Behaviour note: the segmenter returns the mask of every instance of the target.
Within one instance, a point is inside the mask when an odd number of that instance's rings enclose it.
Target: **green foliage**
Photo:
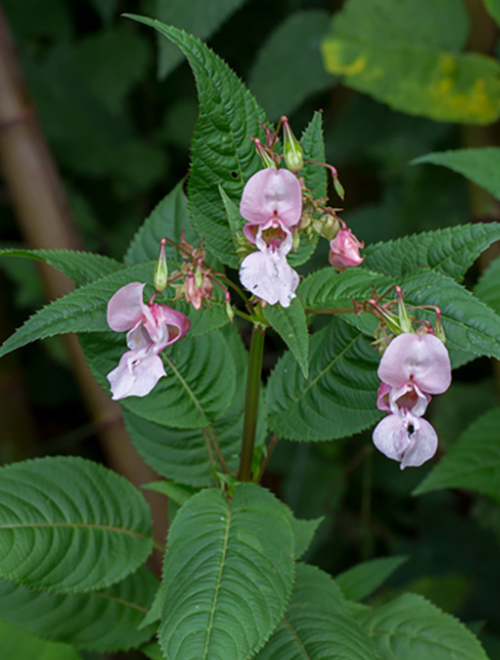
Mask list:
[[[291,354],[287,353],[280,359],[268,382],[267,397],[269,408],[269,427],[282,437],[292,440],[312,441],[327,440],[349,436],[375,423],[382,415],[375,409],[376,391],[379,383],[376,373],[379,359],[360,332],[338,319],[333,319],[327,327],[313,336],[311,340],[310,379],[306,381]]]
[[[124,264],[129,265],[143,261],[157,260],[160,247],[160,241],[164,236],[178,243],[184,230],[187,243],[196,242],[197,238],[190,222],[187,199],[183,191],[183,181],[181,181],[173,189],[154,209],[136,233],[130,245],[124,258]],[[179,251],[167,242],[165,249],[167,259],[179,260],[180,256]]]
[[[258,660],[298,660],[304,658],[311,660],[322,660],[326,658],[340,658],[348,660],[380,660],[373,645],[350,614],[342,594],[329,575],[312,566],[298,564],[293,594],[285,616],[268,642],[257,656]]]
[[[305,158],[317,161],[321,163],[326,161],[323,127],[323,122],[322,113],[316,111],[301,137],[301,145],[303,149]],[[312,163],[304,162],[303,174],[307,188],[312,191],[315,198],[323,198],[327,196],[327,171],[325,167]]]
[[[468,269],[485,249],[495,241],[500,239],[500,223],[478,223],[446,228],[430,232],[425,232],[391,241],[368,246],[365,251],[364,267],[396,277],[400,277],[418,268],[431,268],[461,281]]]
[[[74,457],[53,457],[23,462],[0,468],[1,506],[4,512],[0,526],[0,576],[28,587],[58,593],[83,593],[103,588],[124,579],[145,561],[152,549],[152,537],[150,512],[144,497],[124,478],[93,462]]]
[[[187,337],[164,350],[161,354],[167,374],[167,378],[161,378],[154,390],[146,397],[128,397],[121,402],[123,406],[137,415],[158,424],[172,426],[176,428],[201,428],[207,426],[227,409],[234,396],[236,379],[234,361],[221,332],[217,330],[201,337],[193,338]],[[88,362],[94,374],[103,387],[108,388],[106,375],[116,367],[125,348],[123,340],[119,335],[107,333],[81,336],[80,341]]]
[[[71,646],[45,641],[34,636],[21,631],[17,628],[6,622],[0,620],[0,651],[2,660],[18,660],[21,658],[32,660],[81,660],[81,657]]]
[[[429,163],[446,167],[463,175],[492,194],[496,199],[500,199],[500,185],[498,179],[498,173],[500,166],[500,148],[496,147],[487,147],[475,149],[462,149],[433,153],[415,159],[412,163],[413,165]]]
[[[335,581],[342,591],[347,600],[358,601],[363,600],[372,594],[377,589],[407,560],[407,557],[395,556],[375,559],[361,563],[335,577]]]
[[[291,114],[311,94],[330,88],[336,80],[324,70],[319,50],[320,42],[331,15],[324,11],[314,10],[312,11],[299,11],[289,16],[278,26],[258,53],[249,76],[249,86],[266,110],[271,120],[276,121],[284,114]]]
[[[376,644],[384,660],[488,660],[478,641],[470,631],[454,617],[444,613],[422,597],[414,594],[406,594],[381,607],[359,611],[358,617],[364,629]]]
[[[309,371],[309,366],[308,362],[309,354],[309,335],[305,311],[300,299],[295,299],[289,307],[284,308],[280,305],[266,306],[263,311],[266,319],[271,326],[281,337],[287,345],[297,361],[305,379],[308,379]]]
[[[197,491],[193,488],[181,484],[177,484],[174,482],[162,480],[160,481],[149,483],[142,486],[142,488],[155,491],[163,494],[180,506],[186,503]]]
[[[119,270],[122,266],[120,263],[108,257],[91,253],[66,250],[34,250],[12,249],[0,250],[0,257],[21,257],[48,264],[70,277],[78,287],[79,286],[86,284]]]
[[[500,446],[499,439],[500,417],[500,408],[495,408],[479,418],[463,433],[440,462],[423,481],[414,492],[420,494],[443,488],[467,488],[472,489],[500,500]]]
[[[499,0],[484,0],[484,3],[489,13],[498,25],[500,23],[500,4]]]
[[[156,18],[165,23],[182,29],[203,40],[207,39],[237,10],[244,4],[245,0],[212,0],[208,2],[204,0],[156,0]],[[159,56],[159,77],[166,77],[182,60],[182,56],[173,44],[160,39],[159,44],[160,51]]]
[[[251,656],[264,643],[283,615],[292,589],[294,540],[286,508],[267,491],[253,484],[242,484],[236,488],[232,501],[228,501],[220,491],[205,490],[191,498],[179,511],[170,529],[168,541],[169,551],[165,559],[163,579],[165,599],[162,621],[159,631],[159,639],[165,658],[209,658],[217,656],[224,660],[243,660]]]
[[[444,0],[440,2],[433,0],[383,0],[375,3],[370,0],[349,0],[333,19],[331,35],[324,40],[322,49],[326,68],[333,73],[343,75],[345,84],[367,93],[401,111],[426,116],[436,120],[468,123],[487,124],[496,120],[500,113],[500,65],[492,58],[474,53],[463,54],[459,52],[465,44],[468,28],[466,10],[461,0]]]
[[[0,580],[0,619],[18,626],[28,632],[53,641],[66,642],[77,648],[93,651],[104,652],[123,650],[135,647],[149,639],[155,631],[152,625],[138,632],[137,628],[151,604],[158,585],[157,581],[149,571],[143,567],[124,580],[104,590],[81,594],[51,594],[32,590],[5,580]]]
[[[295,539],[295,559],[298,560],[306,553],[318,528],[324,519],[323,517],[315,519],[307,520],[298,519],[291,515],[290,520]]]
[[[482,301],[486,303],[496,311],[500,313],[500,259],[498,258],[491,262],[487,269],[482,274],[474,290],[475,295],[479,297]]]
[[[207,249],[224,263],[237,268],[238,262],[219,189],[220,184],[230,199],[239,204],[245,182],[262,166],[249,135],[264,139],[263,130],[258,122],[265,122],[265,115],[258,103],[231,69],[201,41],[175,28],[164,25],[158,21],[135,17],[140,21],[155,28],[183,51],[192,67],[197,86],[200,106],[200,116],[193,135],[191,146],[191,165],[188,189],[189,207],[194,227],[200,235],[204,236]]]

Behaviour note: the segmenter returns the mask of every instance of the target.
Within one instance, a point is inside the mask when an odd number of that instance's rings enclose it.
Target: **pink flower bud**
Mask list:
[[[340,229],[337,235],[330,243],[330,248],[329,261],[332,266],[340,270],[344,270],[350,267],[358,266],[365,258],[360,256],[359,249],[364,247],[364,243],[359,241],[347,227]]]

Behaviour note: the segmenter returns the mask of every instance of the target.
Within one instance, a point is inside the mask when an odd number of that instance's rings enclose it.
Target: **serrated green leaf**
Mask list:
[[[362,600],[369,596],[385,582],[408,558],[401,556],[379,558],[359,564],[335,577],[335,581],[342,591],[347,600],[358,601]]]
[[[129,265],[144,261],[157,260],[160,247],[160,241],[164,236],[178,243],[184,230],[187,243],[197,242],[197,238],[190,221],[187,200],[183,190],[183,181],[180,181],[172,190],[154,209],[134,236],[124,258],[124,264]],[[165,247],[165,252],[168,260],[179,261],[179,252],[175,247],[167,243]]]
[[[432,268],[461,281],[468,269],[485,249],[495,241],[500,239],[500,223],[478,223],[446,228],[405,237],[392,241],[373,245],[366,248],[363,267],[384,273],[395,277],[399,277],[419,268]]]
[[[359,331],[334,318],[327,327],[313,336],[311,340],[310,379],[306,382],[290,352],[286,353],[279,361],[268,382],[267,395],[269,410],[269,427],[283,437],[291,440],[312,441],[329,440],[348,436],[360,431],[376,422],[381,416],[375,405],[378,384],[377,371],[379,360],[378,355]]]
[[[241,81],[227,64],[198,39],[177,29],[149,19],[132,17],[156,29],[184,52],[193,70],[197,85],[200,107],[200,116],[194,132],[191,147],[191,165],[188,189],[189,207],[194,226],[199,235],[205,237],[205,247],[224,263],[237,268],[240,260],[236,254],[223,203],[219,191],[219,184],[234,203],[239,204],[245,182],[263,166],[249,136],[265,139],[264,132],[258,122],[265,122],[264,112]]]
[[[496,147],[484,147],[486,148],[449,150],[444,152],[431,153],[413,160],[411,164],[416,165],[429,163],[446,167],[466,177],[492,194],[496,199],[500,199],[500,184],[498,180],[498,173],[500,166],[500,148]]]
[[[25,631],[53,641],[68,643],[78,648],[90,651],[105,652],[124,650],[135,647],[151,638],[155,628],[151,626],[139,632],[137,628],[151,604],[158,585],[157,579],[143,567],[122,581],[105,590],[83,594],[55,594],[36,591],[0,579],[0,619],[18,626]]]
[[[164,594],[164,587],[162,583],[161,583],[158,588],[153,601],[148,612],[146,614],[143,619],[138,626],[138,630],[141,630],[161,620],[165,595]],[[156,624],[156,629],[158,626]]]
[[[319,526],[324,521],[324,516],[316,519],[306,520],[296,518],[292,515],[290,520],[295,539],[295,559],[298,560],[306,553]]]
[[[219,190],[224,206],[235,247],[239,247],[236,238],[237,234],[242,232],[243,226],[245,225],[245,221],[242,217],[237,206],[228,196],[225,192],[223,187],[219,184]]]
[[[161,354],[168,377],[161,378],[151,393],[144,397],[127,397],[121,401],[123,406],[135,414],[157,424],[172,426],[176,428],[201,428],[207,426],[227,409],[234,395],[236,379],[234,361],[221,332],[217,330],[208,334],[192,339],[187,337],[168,347]],[[90,367],[97,379],[104,388],[109,389],[106,377],[117,365],[121,356],[126,348],[119,336],[110,333],[81,335],[80,341]]]
[[[12,249],[0,250],[0,257],[20,257],[42,262],[50,265],[71,278],[77,286],[83,285],[105,276],[123,268],[122,264],[108,257],[96,254],[66,250],[34,250]]]
[[[482,274],[474,290],[475,295],[495,310],[497,313],[500,312],[500,257],[491,262],[486,270]]]
[[[284,341],[297,361],[306,380],[309,374],[309,366],[308,362],[309,354],[309,333],[305,311],[300,299],[296,299],[285,309],[281,305],[267,306],[263,309],[265,319]]]
[[[488,12],[498,25],[500,25],[500,0],[484,0],[484,3]]]
[[[462,0],[406,0],[403,4],[397,0],[384,0],[374,3],[369,0],[349,0],[333,20],[331,34],[323,42],[322,49],[326,70],[343,76],[346,85],[367,93],[401,111],[425,116],[440,121],[453,121],[463,123],[487,124],[496,120],[500,113],[500,65],[493,58],[477,53],[458,53],[466,41],[468,20]]]
[[[310,10],[297,12],[287,17],[274,31],[257,54],[255,62],[249,74],[249,87],[265,108],[271,120],[276,121],[283,115],[290,115],[310,95],[327,89],[334,84],[336,78],[325,72],[320,55],[320,44],[331,15],[327,11]]]
[[[236,488],[231,502],[218,490],[205,490],[189,500],[178,513],[169,531],[168,550],[164,566],[165,605],[158,636],[165,658],[204,659],[217,657],[221,660],[246,660],[260,648],[283,616],[292,588],[294,573],[293,564],[294,540],[286,507],[266,490],[253,484],[242,484]]]
[[[77,457],[52,457],[21,462],[0,468],[0,506],[3,512],[0,524],[0,576],[28,587],[58,593],[81,593],[101,589],[120,581],[133,572],[146,560],[152,549],[152,533],[149,507],[141,493],[122,477],[98,464]]]
[[[495,408],[482,416],[468,427],[458,440],[415,490],[414,494],[418,495],[435,490],[446,488],[468,488],[500,500],[500,408]]]
[[[342,594],[330,576],[316,567],[298,564],[295,584],[291,600],[284,618],[260,653],[255,657],[259,660],[324,660],[328,659],[357,660],[380,660],[378,653],[369,638],[364,634],[359,625],[350,614]]]
[[[22,631],[8,623],[0,620],[0,651],[2,660],[20,660],[20,658],[32,660],[81,660],[81,656],[70,646],[46,641]]]
[[[243,5],[246,0],[212,0],[208,3],[204,0],[156,0],[156,6],[155,17],[162,22],[185,30],[202,40],[206,40],[236,11]],[[182,60],[182,54],[170,43],[160,38],[159,43],[159,77],[166,77]]]
[[[384,660],[456,660],[488,660],[478,640],[465,626],[452,616],[444,613],[420,595],[406,594],[383,606],[358,612],[357,617],[367,634],[373,639]]]
[[[191,487],[168,481],[158,481],[142,485],[142,488],[155,491],[163,494],[180,506],[186,503],[197,491]]]
[[[161,651],[160,646],[156,643],[152,643],[147,645],[140,648],[141,652],[145,654],[151,660],[164,660],[164,657]]]

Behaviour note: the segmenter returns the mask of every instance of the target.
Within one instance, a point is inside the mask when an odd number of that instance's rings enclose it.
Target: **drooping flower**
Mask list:
[[[240,205],[240,213],[248,222],[243,231],[248,240],[257,246],[258,251],[247,256],[241,264],[239,276],[242,284],[258,297],[272,305],[278,302],[285,307],[289,306],[299,282],[299,275],[288,265],[286,257],[292,248],[293,242],[291,228],[299,222],[302,209],[302,196],[300,184],[295,176],[287,170],[268,168],[259,172],[250,178],[244,189]]]
[[[118,366],[107,375],[114,401],[130,396],[146,396],[155,386],[160,378],[166,375],[159,353],[167,346],[182,338],[190,329],[190,321],[185,315],[166,306],[154,303],[147,305],[143,302],[143,291],[145,283],[133,282],[119,289],[109,301],[107,311],[107,321],[112,330],[119,332],[127,331],[127,343],[129,350],[121,358]]]
[[[421,418],[431,399],[430,395],[444,393],[451,383],[451,368],[448,353],[441,340],[430,334],[403,333],[392,340],[384,353],[378,369],[378,374],[382,382],[378,391],[377,405],[379,409],[390,413],[374,428],[373,441],[377,448],[390,458],[400,461],[402,469],[408,466],[419,466],[432,457],[437,449],[437,436],[431,424]]]
[[[342,270],[360,265],[364,258],[359,255],[359,249],[364,247],[364,243],[359,241],[352,233],[351,230],[344,226],[339,231],[335,237],[330,243],[329,263],[335,268]]]

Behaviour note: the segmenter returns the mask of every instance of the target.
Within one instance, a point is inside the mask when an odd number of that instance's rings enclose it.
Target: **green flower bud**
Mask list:
[[[284,155],[287,168],[294,173],[297,173],[304,167],[303,152],[302,148],[292,131],[286,117],[282,117],[284,136]]]
[[[159,257],[157,263],[155,267],[154,276],[154,284],[155,288],[158,293],[162,292],[167,286],[168,274],[168,269],[166,256],[165,251],[166,239],[162,237],[161,241]]]

